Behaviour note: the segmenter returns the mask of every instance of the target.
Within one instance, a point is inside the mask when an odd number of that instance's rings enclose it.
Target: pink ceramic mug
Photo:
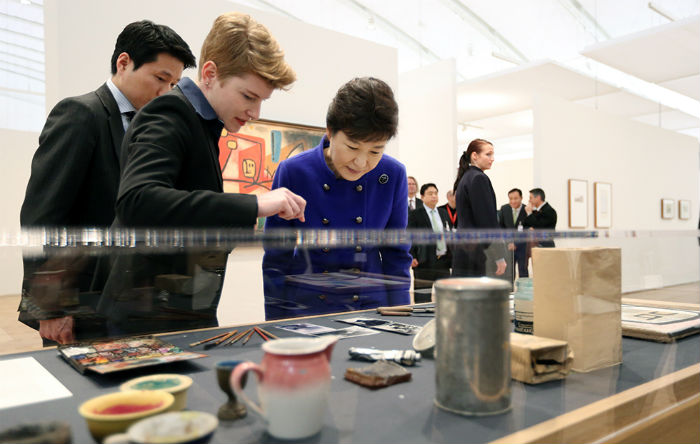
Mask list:
[[[333,347],[339,338],[332,336],[319,338],[287,338],[268,341],[262,347],[265,354],[260,365],[250,362],[239,364],[231,375],[231,384],[237,396],[268,421],[267,431],[273,436],[283,439],[301,439],[318,433],[323,425],[331,379],[330,358]],[[244,393],[241,384],[241,378],[249,371],[253,371],[258,379],[258,395],[261,405],[256,404]]]

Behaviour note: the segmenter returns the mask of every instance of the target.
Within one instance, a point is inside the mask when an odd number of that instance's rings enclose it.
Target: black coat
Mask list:
[[[109,227],[115,216],[114,208],[119,182],[119,164],[118,155],[124,132],[121,114],[114,98],[107,85],[103,84],[97,90],[80,96],[63,99],[51,110],[39,138],[39,145],[33,157],[30,176],[20,214],[20,222],[23,227],[39,226],[76,227],[92,226]],[[76,295],[86,295],[89,291],[100,292],[106,276],[96,272],[95,257],[72,255],[60,257],[25,257],[19,320],[38,330],[40,320],[64,316],[67,304],[72,305],[77,301],[66,301],[64,296],[74,290]],[[45,288],[38,293],[34,291],[34,279],[38,271],[55,273],[61,276],[61,286],[65,289],[54,293]],[[91,329],[80,319],[76,318],[76,338],[81,340],[82,328]],[[95,301],[81,300],[80,304],[92,305]]]
[[[20,215],[21,226],[109,226],[114,218],[114,208],[119,182],[119,165],[118,154],[124,134],[122,119],[116,102],[106,84],[87,94],[62,100],[51,111],[39,138],[39,146],[33,158],[30,177]]]
[[[223,193],[223,180],[218,158],[218,141],[221,135],[222,125],[218,119],[205,120],[196,112],[178,86],[168,93],[153,100],[140,110],[129,127],[122,146],[122,172],[116,206],[117,224],[125,226],[175,227],[253,227],[257,217],[257,196]]]
[[[539,211],[534,211],[527,217],[523,223],[524,227],[529,228],[531,227],[535,229],[550,229],[552,230],[556,228],[557,214],[555,210],[546,202]],[[555,245],[553,240],[540,241],[538,246],[543,247],[554,247]]]
[[[498,220],[496,198],[490,179],[481,169],[473,165],[468,167],[455,190],[459,230],[492,229],[500,229]],[[453,258],[453,274],[459,276],[481,276],[485,274],[486,267],[485,263],[486,257],[485,250],[489,247],[489,243],[483,242],[477,244],[464,245],[454,249]],[[495,259],[506,258],[505,245],[499,241]]]
[[[523,224],[527,216],[527,214],[524,207],[522,205],[516,220],[514,224],[512,213],[512,207],[508,204],[504,204],[501,208],[498,213],[499,224],[501,228],[508,229],[516,229],[518,225]]]
[[[437,260],[436,252],[437,248],[436,244],[413,244],[410,250],[412,257],[416,259],[419,263],[418,267],[428,267]],[[427,212],[423,207],[421,210],[410,211],[407,228],[412,229],[432,229],[432,224]],[[445,231],[451,230],[453,227],[444,208],[438,207],[438,213],[441,219],[441,223]],[[447,252],[448,256],[451,253],[448,245]]]

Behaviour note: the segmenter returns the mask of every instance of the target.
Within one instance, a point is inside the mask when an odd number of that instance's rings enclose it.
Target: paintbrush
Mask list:
[[[224,336],[228,333],[222,333],[220,334],[215,336],[199,341],[189,344],[189,347],[193,347],[212,341],[222,337],[223,336]]]
[[[272,334],[268,331],[263,329],[264,328],[260,328],[258,329],[264,333],[264,334],[268,336],[268,338],[274,339],[278,339],[278,337],[276,335]]]
[[[251,331],[253,330],[251,329],[249,329],[239,334],[228,343],[227,345],[231,345],[238,341]]]
[[[206,344],[204,348],[207,349],[215,347],[221,344],[230,338],[237,333],[237,330],[234,330],[228,333],[227,333],[222,337],[216,341],[212,343]]]

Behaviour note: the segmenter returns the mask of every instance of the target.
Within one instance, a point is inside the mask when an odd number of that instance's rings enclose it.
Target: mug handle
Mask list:
[[[241,385],[241,379],[248,371],[252,371],[256,374],[259,385],[263,379],[263,371],[260,366],[252,362],[245,362],[236,366],[231,375],[230,382],[235,394],[243,400],[250,407],[264,418],[265,418],[265,414],[262,408],[254,402],[245,394]]]

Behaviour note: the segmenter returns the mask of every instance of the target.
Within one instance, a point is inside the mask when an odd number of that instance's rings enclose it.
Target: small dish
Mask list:
[[[130,380],[124,383],[120,386],[120,391],[139,390],[162,390],[172,394],[175,399],[170,411],[178,411],[182,410],[186,407],[188,390],[192,384],[192,379],[187,376],[176,374],[157,374],[140,377]]]
[[[218,418],[210,413],[194,411],[186,411],[184,412],[170,412],[161,414],[141,420],[131,426],[126,433],[110,436],[105,440],[105,444],[205,444],[210,441],[219,424]]]
[[[413,348],[424,357],[429,358],[435,358],[434,353],[436,337],[435,319],[430,319],[416,335],[413,340]]]
[[[85,418],[91,435],[98,441],[109,435],[122,432],[134,423],[146,417],[162,413],[171,407],[174,401],[173,395],[164,391],[157,390],[145,391],[129,391],[112,393],[96,397],[82,403],[78,410],[81,416]]]

